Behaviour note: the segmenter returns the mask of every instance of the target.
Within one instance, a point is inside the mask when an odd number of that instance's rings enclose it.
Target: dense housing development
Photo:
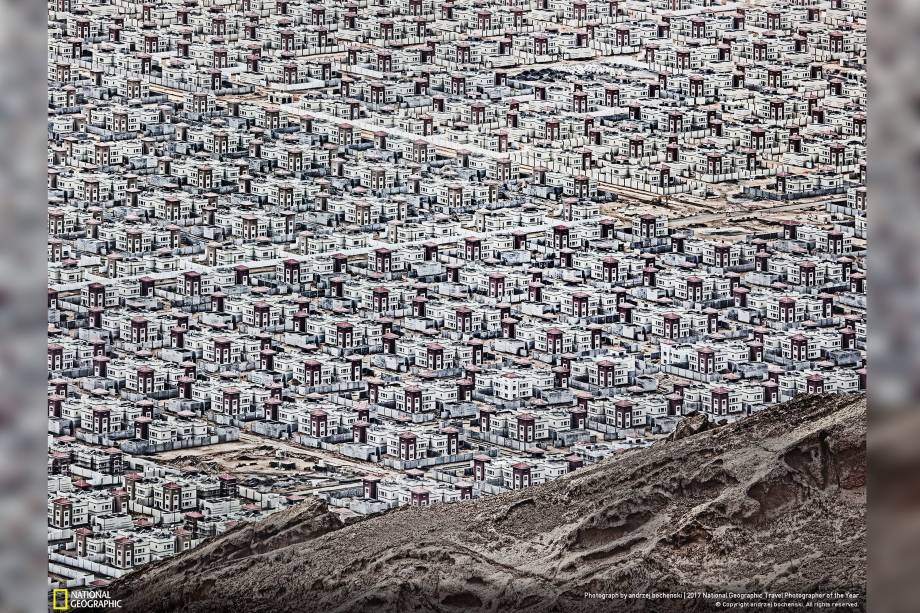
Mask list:
[[[51,0],[48,4],[48,517],[49,587],[101,586],[143,564],[182,552],[239,524],[318,496],[348,519],[404,505],[432,505],[530,487],[666,435],[691,411],[731,421],[802,394],[843,393],[866,389],[866,0],[476,0],[327,0]]]

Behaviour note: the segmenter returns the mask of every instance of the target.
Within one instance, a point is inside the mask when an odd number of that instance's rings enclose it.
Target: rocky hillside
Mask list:
[[[584,592],[741,591],[813,591],[834,588],[860,591],[866,580],[866,409],[864,396],[806,398],[771,409],[731,425],[709,428],[696,423],[694,430],[650,448],[628,452],[545,485],[494,497],[426,508],[402,508],[345,527],[318,502],[280,513],[258,524],[242,526],[186,554],[146,567],[111,586],[126,611],[299,611],[583,611],[642,609],[644,603],[586,600]],[[657,600],[652,610],[709,610],[710,603]]]

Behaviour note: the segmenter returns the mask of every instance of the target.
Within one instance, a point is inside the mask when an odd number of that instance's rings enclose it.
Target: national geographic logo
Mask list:
[[[102,590],[73,590],[65,588],[57,588],[52,590],[51,599],[51,611],[68,611],[74,609],[89,609],[98,608],[102,609],[121,608],[121,601],[110,596],[109,592]]]
[[[69,609],[69,589],[54,589],[52,592],[52,604],[51,606],[52,610],[65,611]]]

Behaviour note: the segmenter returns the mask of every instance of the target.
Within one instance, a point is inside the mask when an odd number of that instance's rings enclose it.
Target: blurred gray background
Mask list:
[[[0,431],[0,493],[0,611],[47,611],[46,496],[46,397],[47,364],[45,300],[46,286],[46,104],[46,4],[37,0],[0,0]]]
[[[869,4],[870,111],[869,115],[870,249],[869,265],[870,301],[869,319],[870,479],[870,571],[869,602],[871,611],[904,612],[920,610],[920,485],[920,357],[920,149],[920,81],[917,77],[920,60],[920,3],[915,0],[872,0]]]

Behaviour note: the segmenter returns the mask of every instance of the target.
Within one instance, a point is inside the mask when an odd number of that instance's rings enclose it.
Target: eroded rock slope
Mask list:
[[[864,396],[808,397],[772,408],[737,423],[696,432],[646,449],[626,453],[543,486],[479,500],[422,508],[405,507],[345,527],[317,501],[275,515],[260,523],[243,526],[176,558],[148,566],[111,587],[123,601],[123,611],[165,612],[182,611],[440,611],[485,610],[493,611],[708,610],[707,602],[657,601],[651,609],[647,603],[586,600],[584,592],[629,592],[719,590],[815,591],[864,586],[866,559],[866,409]]]

